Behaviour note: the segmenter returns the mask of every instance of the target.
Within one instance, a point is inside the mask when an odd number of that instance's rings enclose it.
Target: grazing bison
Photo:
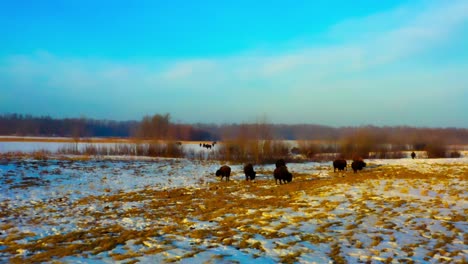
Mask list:
[[[337,159],[333,161],[334,172],[336,172],[336,169],[338,169],[338,171],[342,171],[346,169],[347,167],[347,161],[344,159]]]
[[[245,165],[244,167],[244,171],[246,178],[247,182],[249,180],[254,180],[256,176],[256,173],[253,168],[253,165],[249,163],[250,164]]]
[[[287,167],[283,165],[284,166],[277,167],[274,171],[274,176],[276,185],[277,184],[279,179],[280,184],[284,183],[288,183],[292,181],[292,179],[293,175],[288,171]]]
[[[411,154],[412,159],[414,159],[416,156],[415,152],[413,151]]]
[[[204,142],[203,147],[207,149],[211,149],[212,147],[212,145],[210,144],[205,144]]]
[[[366,168],[366,163],[364,162],[362,158],[357,159],[353,160],[353,161],[351,165],[351,166],[355,174],[358,170],[362,170],[365,166]]]
[[[225,165],[224,165],[220,167],[221,168],[216,171],[216,176],[221,176],[221,180],[224,178],[222,177],[226,177],[226,181],[229,181],[230,174],[231,172],[231,168],[229,166]]]
[[[276,166],[276,168],[278,168],[282,166],[286,166],[286,163],[284,159],[281,159],[277,160],[275,164]]]

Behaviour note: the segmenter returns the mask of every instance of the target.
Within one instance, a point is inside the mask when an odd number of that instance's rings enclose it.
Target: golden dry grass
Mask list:
[[[301,241],[306,241],[312,244],[331,243],[330,257],[335,263],[345,263],[341,243],[332,243],[336,228],[343,231],[343,237],[358,249],[369,248],[380,254],[376,249],[383,240],[395,241],[393,234],[397,225],[391,219],[396,215],[395,208],[405,208],[413,202],[403,197],[396,196],[384,200],[377,196],[372,189],[378,188],[376,181],[386,180],[382,189],[396,191],[404,195],[408,194],[421,182],[432,184],[438,183],[447,187],[442,193],[449,193],[455,200],[462,201],[460,190],[450,188],[450,181],[456,179],[467,182],[468,170],[466,166],[462,169],[453,170],[450,179],[443,173],[434,173],[429,178],[426,174],[399,167],[380,168],[359,173],[347,173],[345,177],[322,179],[311,179],[311,175],[298,174],[290,184],[275,185],[273,180],[253,182],[238,181],[209,183],[203,188],[181,188],[166,190],[149,189],[132,192],[87,197],[70,204],[71,208],[81,208],[91,204],[107,204],[99,212],[82,211],[94,219],[93,224],[85,223],[79,226],[83,230],[70,230],[62,234],[53,235],[38,239],[29,239],[27,243],[17,241],[35,236],[31,233],[17,233],[12,223],[2,223],[0,230],[4,230],[8,235],[0,239],[0,244],[7,247],[2,251],[11,255],[9,261],[13,263],[49,261],[67,256],[77,256],[85,254],[95,255],[104,252],[109,252],[114,261],[133,261],[141,255],[159,254],[175,247],[172,243],[178,236],[189,238],[193,244],[193,249],[182,256],[167,257],[166,262],[177,262],[184,258],[190,258],[203,251],[199,246],[202,242],[212,245],[232,246],[241,249],[254,249],[261,254],[265,254],[266,250],[260,242],[253,239],[254,235],[259,234],[267,239],[279,239],[290,235],[284,231],[290,226],[295,227],[305,222],[317,221],[315,233],[296,233]],[[351,186],[365,183],[368,189],[364,190],[361,198],[355,199],[353,192],[342,194],[344,200],[349,202],[356,213],[346,213],[335,215],[334,211],[340,208],[341,202],[327,200],[327,194],[332,193],[335,186],[350,186],[343,189],[351,191]],[[353,237],[356,230],[364,231],[361,225],[369,215],[377,216],[376,225],[383,231],[371,235],[372,239],[369,245]],[[102,224],[111,219],[120,219],[140,217],[154,224],[142,230],[127,229],[118,224]],[[455,237],[439,234],[437,247],[441,250],[428,252],[429,258],[437,254],[454,254],[442,251],[454,241]],[[126,245],[128,241],[145,246],[139,252],[111,253],[118,246]],[[295,251],[279,256],[278,262],[293,263],[308,252]],[[414,222],[410,216],[405,225],[422,235],[428,234],[429,230],[423,224]],[[414,248],[426,245],[422,242],[418,244],[399,245],[409,259],[414,253]],[[467,212],[455,212],[446,218],[451,221],[460,222],[467,221]],[[132,202],[142,203],[145,207],[122,209],[120,205]],[[450,204],[432,198],[426,203],[450,208]],[[448,223],[444,226],[455,234],[459,234],[461,230]],[[212,224],[201,229],[192,219]],[[355,221],[344,226],[340,219],[353,217]],[[393,185],[391,180],[403,180],[409,184],[403,185]],[[277,210],[302,213],[302,215],[289,216]],[[30,219],[31,223],[37,224],[44,220],[38,217]],[[432,190],[423,190],[418,193],[427,197]],[[36,208],[47,210],[47,204],[36,204]],[[285,249],[292,245],[277,245],[277,250]],[[29,255],[16,255],[21,250],[28,250]],[[308,205],[314,198],[320,198],[315,205]],[[430,216],[435,219],[440,216],[435,212]],[[386,258],[384,262],[393,262],[392,258]],[[373,203],[380,212],[368,204]],[[465,245],[468,238],[465,233],[464,240]],[[20,208],[9,213],[19,212]]]

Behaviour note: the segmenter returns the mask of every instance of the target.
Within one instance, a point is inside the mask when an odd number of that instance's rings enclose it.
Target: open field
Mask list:
[[[78,262],[109,263],[151,263],[158,262],[207,263],[232,262],[287,263],[300,262],[335,263],[365,261],[394,263],[433,262],[466,263],[468,252],[468,159],[369,160],[367,169],[357,174],[351,172],[333,173],[330,163],[315,163],[287,164],[294,175],[293,183],[276,186],[271,175],[275,165],[255,166],[259,174],[256,182],[245,182],[241,164],[231,164],[233,175],[230,182],[221,182],[213,174],[221,163],[206,161],[194,161],[183,159],[165,159],[116,157],[100,159],[73,157],[58,159],[37,160],[19,157],[0,161],[0,262],[16,263],[50,261],[59,263]]]

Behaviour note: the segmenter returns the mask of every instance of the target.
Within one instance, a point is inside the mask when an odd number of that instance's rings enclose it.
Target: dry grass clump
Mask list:
[[[341,250],[341,246],[337,243],[336,243],[332,245],[331,246],[331,251],[329,254],[330,258],[332,259],[334,263],[346,263],[346,262],[345,258],[340,254],[342,254]]]
[[[280,262],[283,263],[297,263],[299,260],[300,255],[301,257],[301,252],[299,251],[295,251],[297,252],[292,252],[285,255],[280,256]]]

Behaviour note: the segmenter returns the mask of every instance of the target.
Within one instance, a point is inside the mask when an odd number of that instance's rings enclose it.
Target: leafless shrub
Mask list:
[[[87,144],[78,149],[77,144],[69,144],[62,147],[58,150],[58,154],[86,155],[118,155],[141,156],[164,157],[185,157],[181,146],[175,142],[169,142],[165,143],[159,142],[154,142],[146,144],[139,143],[127,144],[117,144],[99,145]]]
[[[374,152],[370,152],[369,154],[369,158],[376,159],[398,159],[406,157],[405,153],[401,151],[394,151],[380,150],[382,151]]]
[[[438,140],[435,140],[430,143],[426,145],[426,151],[429,159],[430,158],[441,158],[446,157],[446,150],[447,152],[446,146],[442,141]]]
[[[423,142],[417,142],[413,144],[413,146],[414,150],[419,151],[421,151],[425,149],[427,144]]]
[[[289,146],[285,143],[281,141],[267,140],[262,140],[258,141],[254,140],[231,140],[223,142],[223,143],[213,155],[209,156],[210,159],[214,159],[227,161],[244,162],[253,162],[259,164],[273,162],[280,158],[287,158],[289,155]]]
[[[269,142],[270,144],[270,148],[271,148],[269,152],[270,156],[264,156],[263,159],[270,159],[271,161],[286,157],[289,155],[289,147],[285,142],[278,140]]]
[[[165,156],[166,157],[170,157],[177,158],[184,157],[184,154],[181,145],[176,142],[169,142],[164,146],[166,147]]]
[[[99,152],[98,146],[91,144],[86,144],[83,148],[83,149],[82,153],[88,155],[97,155]]]
[[[51,154],[51,152],[46,150],[37,150],[39,151],[35,151],[32,153],[32,157],[37,160],[47,160],[48,158]]]
[[[78,148],[78,144],[65,144],[57,150],[57,153],[62,154],[75,154],[75,155],[79,154]]]
[[[146,152],[144,151],[141,153],[145,156],[160,157],[184,157],[184,154],[181,146],[175,142],[171,142],[163,143],[155,142],[149,144]]]
[[[291,150],[291,154],[295,155],[299,155],[302,154],[301,150],[297,147],[293,147]]]
[[[313,159],[315,155],[322,152],[319,145],[318,144],[311,141],[307,141],[301,140],[302,141],[298,141],[298,149],[300,154],[309,159]]]

